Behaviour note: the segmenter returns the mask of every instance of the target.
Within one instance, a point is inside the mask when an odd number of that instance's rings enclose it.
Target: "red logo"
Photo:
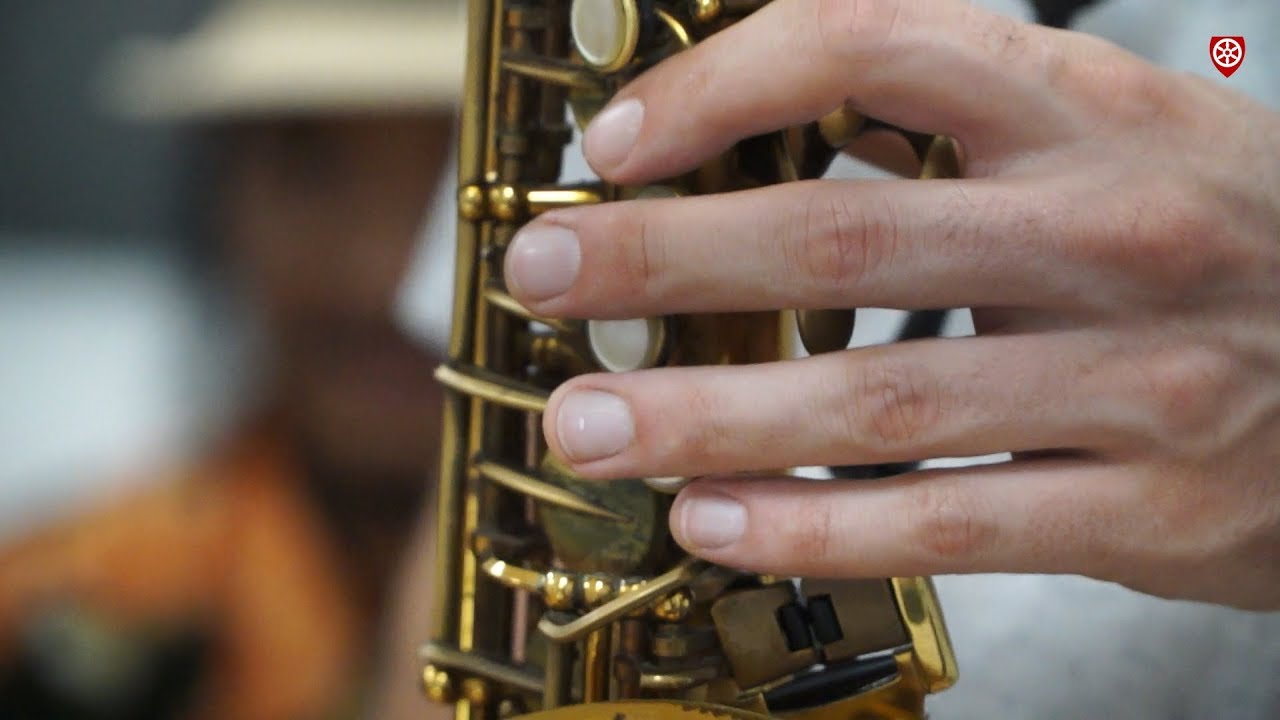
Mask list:
[[[1244,36],[1215,36],[1210,39],[1210,57],[1214,65],[1224,76],[1229,78],[1237,71],[1244,61],[1246,49]]]

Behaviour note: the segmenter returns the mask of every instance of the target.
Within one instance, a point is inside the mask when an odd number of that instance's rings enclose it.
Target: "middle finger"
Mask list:
[[[515,237],[506,257],[506,284],[514,297],[533,312],[554,317],[631,318],[676,313],[869,307],[912,309],[940,307],[1019,307],[1045,309],[1077,309],[1100,295],[1097,272],[1068,251],[1076,238],[1089,238],[1087,217],[1065,204],[1063,192],[993,180],[903,181],[810,181],[722,195],[603,204],[544,215],[523,228]]]

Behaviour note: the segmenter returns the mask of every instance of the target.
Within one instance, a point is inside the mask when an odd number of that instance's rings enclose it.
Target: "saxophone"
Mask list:
[[[742,719],[784,715],[816,720],[924,717],[925,696],[956,681],[955,660],[932,583],[926,578],[840,580],[772,577],[735,571],[688,556],[670,539],[665,516],[684,479],[652,477],[603,483],[581,481],[547,451],[539,420],[553,387],[577,374],[676,364],[754,363],[847,348],[853,329],[853,310],[697,315],[605,322],[536,317],[507,294],[502,283],[503,252],[521,224],[550,209],[589,203],[730,191],[822,175],[841,148],[861,132],[885,127],[845,106],[808,126],[748,139],[697,171],[648,187],[560,182],[564,152],[573,137],[624,83],[644,69],[761,8],[768,0],[470,0],[467,68],[459,134],[458,224],[453,325],[447,361],[436,373],[446,390],[437,510],[436,623],[433,638],[420,649],[423,688],[431,701],[453,704],[456,720],[493,720],[531,714],[544,720],[684,720],[675,716],[708,713]],[[957,174],[957,154],[950,140],[903,132],[922,160],[924,178]]]

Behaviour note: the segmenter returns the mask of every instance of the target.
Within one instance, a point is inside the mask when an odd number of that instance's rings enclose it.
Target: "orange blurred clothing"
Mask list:
[[[0,552],[0,668],[21,649],[24,629],[52,608],[67,606],[122,629],[199,631],[208,641],[199,677],[193,684],[190,718],[232,720],[305,720],[351,716],[366,669],[359,611],[341,580],[337,552],[304,494],[302,471],[282,443],[264,431],[233,445],[230,451],[164,485],[38,534]]]

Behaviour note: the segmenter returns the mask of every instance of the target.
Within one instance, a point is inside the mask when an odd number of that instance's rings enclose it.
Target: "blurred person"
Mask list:
[[[434,469],[440,394],[431,376],[437,353],[423,349],[395,325],[397,291],[435,193],[443,192],[464,55],[461,17],[454,2],[244,2],[221,5],[195,32],[174,42],[139,42],[127,48],[112,86],[119,107],[153,120],[180,121],[207,141],[213,162],[206,193],[197,198],[213,264],[222,266],[233,295],[244,300],[264,343],[256,399],[237,425],[207,455],[163,472],[169,480],[145,492],[27,537],[0,552],[0,717],[304,719],[352,716],[368,692],[388,588],[403,550],[428,501],[429,478]]]

